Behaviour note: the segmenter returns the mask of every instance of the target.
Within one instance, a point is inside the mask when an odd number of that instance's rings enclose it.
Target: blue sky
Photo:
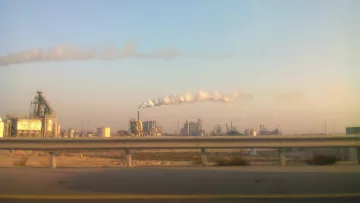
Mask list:
[[[172,48],[185,54],[174,59],[154,58],[122,58],[111,60],[98,59],[69,61],[44,61],[0,66],[0,116],[10,112],[17,115],[27,115],[30,101],[38,89],[42,89],[56,110],[63,127],[79,128],[81,120],[89,120],[93,129],[106,124],[114,130],[127,127],[127,120],[136,116],[137,106],[143,101],[167,95],[200,90],[228,94],[236,91],[255,95],[252,101],[238,101],[226,104],[206,103],[145,109],[141,113],[143,119],[156,119],[168,132],[176,131],[178,119],[181,123],[188,119],[203,118],[205,127],[209,130],[216,124],[224,124],[231,121],[241,129],[258,126],[262,123],[271,128],[278,124],[286,132],[321,132],[324,120],[336,125],[336,130],[342,132],[347,125],[360,125],[360,79],[360,13],[360,1],[336,1],[332,0],[304,1],[250,1],[232,0],[218,1],[198,0],[194,1],[186,0],[84,1],[40,1],[0,0],[0,55],[5,58],[7,54],[25,50],[44,49],[64,44],[100,50],[109,45],[121,49],[130,42],[134,44],[136,52],[151,53]],[[216,61],[215,56],[228,56]],[[203,57],[187,57],[190,53]]]

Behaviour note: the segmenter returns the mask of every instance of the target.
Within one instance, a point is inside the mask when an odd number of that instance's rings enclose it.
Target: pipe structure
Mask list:
[[[49,113],[54,114],[55,112],[47,101],[45,97],[43,95],[41,91],[37,91],[37,92],[39,96],[39,100],[43,102],[47,108]]]

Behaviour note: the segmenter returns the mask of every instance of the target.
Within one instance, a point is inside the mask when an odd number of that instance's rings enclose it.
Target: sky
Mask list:
[[[0,0],[0,115],[3,119],[7,113],[24,117],[29,114],[30,103],[38,90],[42,90],[56,112],[62,128],[74,128],[79,131],[82,120],[85,129],[94,130],[98,127],[107,126],[114,132],[120,129],[127,129],[129,119],[137,117],[138,106],[144,101],[172,94],[185,94],[190,91],[195,93],[200,90],[228,95],[237,92],[241,95],[252,95],[251,99],[239,97],[234,102],[202,102],[187,104],[162,106],[141,109],[141,120],[155,120],[166,131],[172,133],[178,131],[178,121],[181,127],[186,120],[202,119],[206,130],[212,130],[216,124],[224,125],[231,122],[241,131],[247,128],[259,129],[260,123],[273,130],[278,124],[284,133],[323,133],[326,120],[328,132],[344,132],[346,126],[360,126],[360,1],[352,0],[278,0],[262,1],[228,0],[220,1],[198,0],[106,0],[102,1],[38,0],[29,1],[13,0]]]

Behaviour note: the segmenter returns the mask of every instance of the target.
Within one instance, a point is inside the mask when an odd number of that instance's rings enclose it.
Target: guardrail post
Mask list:
[[[55,153],[54,152],[50,152],[49,155],[50,155],[49,158],[49,167],[53,169],[57,168],[56,167],[56,160]]]
[[[359,149],[354,147],[350,147],[352,148],[349,148],[349,160],[352,162],[359,162]]]
[[[201,156],[200,154],[201,158],[201,162],[203,166],[207,166],[208,164],[207,156],[206,149],[202,148],[201,151]]]
[[[125,153],[126,163],[128,167],[132,167],[132,163],[131,150],[127,149],[126,148]]]
[[[280,163],[281,166],[286,166],[286,160],[285,153],[285,149],[279,149]]]

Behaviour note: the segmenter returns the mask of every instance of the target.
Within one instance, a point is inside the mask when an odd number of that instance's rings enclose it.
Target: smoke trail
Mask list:
[[[222,96],[218,93],[217,92],[213,93],[208,93],[200,90],[197,95],[193,96],[191,92],[187,93],[188,94],[178,96],[176,95],[171,95],[152,100],[148,100],[148,101],[142,103],[139,107],[139,109],[144,108],[148,108],[158,106],[168,105],[172,105],[186,103],[193,103],[203,101],[214,101],[223,102],[225,103],[234,101],[234,100],[239,96],[237,92],[232,95],[228,96]],[[242,95],[244,97],[248,97],[246,98],[253,97],[250,95]]]
[[[101,49],[93,49],[89,48],[85,49],[80,49],[73,45],[60,45],[52,48],[46,49],[41,49],[37,48],[30,50],[17,52],[17,53],[8,54],[4,56],[0,56],[0,66],[4,66],[14,64],[48,61],[58,61],[81,60],[89,60],[94,59],[107,60],[123,58],[147,58],[168,59],[172,59],[178,57],[199,57],[212,58],[215,56],[205,56],[190,54],[186,54],[172,48],[146,53],[142,53],[137,51],[135,45],[131,43],[127,43],[123,49],[119,49],[114,46],[107,46]],[[222,58],[232,57],[231,56],[224,56],[219,56]]]

